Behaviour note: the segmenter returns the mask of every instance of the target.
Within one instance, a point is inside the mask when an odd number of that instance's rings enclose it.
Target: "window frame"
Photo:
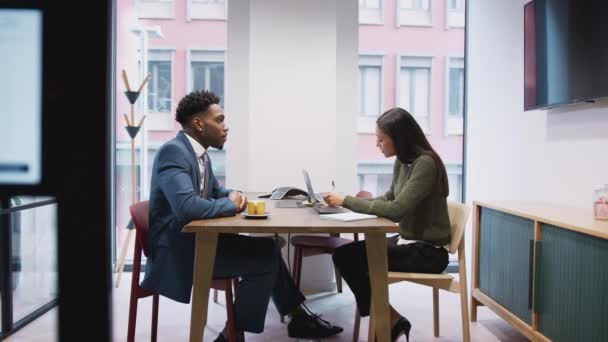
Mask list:
[[[445,0],[445,26],[446,30],[455,29],[464,29],[465,25],[466,0],[457,0],[461,6],[460,8],[456,9],[450,9],[449,4],[451,0]],[[455,14],[460,14],[463,16],[462,25],[454,25],[450,23],[450,17]]]
[[[363,7],[359,6],[359,14],[358,21],[359,25],[370,25],[374,26],[375,25],[380,26],[384,25],[385,21],[384,12],[385,7],[384,0],[378,0],[380,4],[379,8],[377,9],[378,13],[378,20],[374,21],[370,20],[364,20],[366,21],[361,20],[361,13],[366,10],[370,12],[376,9],[370,9],[366,7]],[[367,0],[362,0],[365,1]]]

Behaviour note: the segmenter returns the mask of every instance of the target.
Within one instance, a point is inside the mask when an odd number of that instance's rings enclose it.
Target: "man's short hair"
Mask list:
[[[200,91],[194,91],[187,95],[181,99],[176,110],[175,120],[183,126],[188,126],[192,117],[197,114],[204,113],[208,110],[211,105],[220,103],[220,99],[213,92],[205,90]]]

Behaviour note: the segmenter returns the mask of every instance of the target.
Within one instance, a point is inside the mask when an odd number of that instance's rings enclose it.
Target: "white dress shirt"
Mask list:
[[[199,142],[186,133],[186,136],[191,144],[196,156],[198,162],[200,174],[200,185],[199,194],[203,194],[204,187],[205,167],[203,156],[207,151]]]

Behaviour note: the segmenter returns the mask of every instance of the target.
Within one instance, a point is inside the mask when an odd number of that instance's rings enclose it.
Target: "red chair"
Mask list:
[[[291,238],[291,244],[295,247],[294,252],[294,258],[292,272],[292,277],[297,287],[300,288],[302,261],[303,257],[324,254],[332,254],[338,248],[344,245],[352,242],[352,240],[338,237],[341,234],[333,233],[329,236],[307,235],[299,235]],[[336,283],[338,292],[342,293],[342,279],[338,269],[335,268]],[[356,194],[356,198],[368,199],[372,198],[372,193],[363,190]],[[354,240],[359,241],[358,233],[354,233]]]
[[[157,341],[158,312],[159,298],[159,294],[152,292],[146,290],[140,286],[141,256],[143,250],[144,255],[148,256],[147,240],[147,236],[149,228],[149,201],[143,201],[135,204],[130,207],[130,212],[136,231],[135,245],[131,287],[127,342],[135,342],[135,336],[137,309],[138,299],[153,296],[152,322],[151,331],[151,341]],[[226,279],[216,279],[212,280],[211,288],[225,291],[226,298],[227,316],[230,337],[229,342],[237,342],[237,331],[234,319],[233,290],[233,285],[235,294],[238,287],[238,278],[228,278]],[[244,336],[242,331],[239,336],[239,341],[244,341]]]

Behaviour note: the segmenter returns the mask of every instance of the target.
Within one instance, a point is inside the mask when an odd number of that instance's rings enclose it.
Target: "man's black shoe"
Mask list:
[[[221,332],[216,339],[215,338],[214,342],[228,342],[228,341]]]
[[[303,314],[294,315],[288,325],[288,335],[290,338],[311,339],[317,339],[332,336],[342,332],[344,329],[338,326],[333,326],[328,322],[320,318],[320,315],[311,314],[311,315],[303,313]]]

